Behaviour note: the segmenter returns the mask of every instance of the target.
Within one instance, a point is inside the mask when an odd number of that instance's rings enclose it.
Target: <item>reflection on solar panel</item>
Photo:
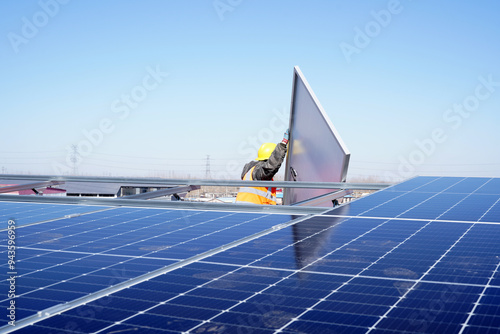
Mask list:
[[[297,217],[279,215],[122,208],[98,212],[79,217],[19,228],[19,272],[16,316],[19,324],[34,323],[18,329],[18,333],[50,333],[64,330],[68,332],[125,333],[132,331],[152,333],[177,332],[208,333],[388,333],[409,332],[458,333],[499,332],[498,304],[500,299],[500,179],[418,177],[320,215]],[[112,287],[120,287],[120,283],[131,283],[104,294],[98,294]],[[145,276],[155,270],[163,272],[150,277]],[[4,331],[17,329],[5,325]]]

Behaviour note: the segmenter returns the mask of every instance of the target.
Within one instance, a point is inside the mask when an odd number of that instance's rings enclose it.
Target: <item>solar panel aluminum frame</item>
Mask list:
[[[64,181],[44,181],[40,182],[23,184],[20,184],[8,186],[4,186],[0,187],[0,193],[6,193],[18,191],[23,190],[35,189],[40,188],[45,188],[50,186],[63,184],[66,182]]]
[[[286,162],[285,181],[345,182],[350,158],[350,153],[298,66],[294,66],[293,83],[289,126],[290,132],[289,148]],[[293,189],[289,188],[284,190],[284,204],[289,205],[300,202],[325,194],[330,191],[322,189]]]
[[[24,202],[39,203],[70,204],[95,206],[118,207],[122,206],[127,207],[138,207],[167,209],[190,210],[213,211],[247,212],[264,213],[294,214],[298,215],[305,214],[320,214],[325,212],[325,208],[304,206],[258,205],[231,203],[189,202],[185,201],[172,201],[156,200],[109,198],[85,197],[67,197],[45,196],[17,195],[0,195],[0,202]]]
[[[200,189],[200,186],[196,186],[191,185],[187,186],[180,186],[164,189],[153,191],[148,192],[139,194],[124,196],[120,197],[123,199],[147,199],[156,198],[169,195],[178,194],[184,194],[190,191]]]
[[[352,190],[345,189],[343,190],[336,191],[319,196],[300,202],[294,204],[294,206],[325,206],[325,203],[328,203],[328,205],[332,204],[335,200],[352,194]]]
[[[21,179],[25,181],[54,181],[73,182],[118,183],[137,184],[143,186],[159,187],[168,186],[190,185],[203,186],[249,186],[249,185],[266,187],[271,186],[282,188],[292,187],[293,188],[310,188],[333,189],[350,189],[379,190],[387,187],[393,184],[383,183],[357,183],[335,182],[305,182],[283,181],[264,181],[224,180],[202,179],[173,179],[151,178],[112,177],[69,176],[47,175],[18,175],[2,174],[0,180],[17,180]]]

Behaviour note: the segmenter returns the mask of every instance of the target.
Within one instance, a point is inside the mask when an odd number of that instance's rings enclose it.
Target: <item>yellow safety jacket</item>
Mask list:
[[[246,202],[250,203],[259,204],[276,205],[276,187],[242,187],[239,191],[236,198],[236,202]],[[244,176],[243,180],[253,180],[252,176],[255,166],[254,166]]]

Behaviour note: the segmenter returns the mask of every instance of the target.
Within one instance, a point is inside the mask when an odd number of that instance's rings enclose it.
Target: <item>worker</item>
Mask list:
[[[284,159],[287,152],[287,146],[289,138],[289,130],[287,130],[282,141],[278,144],[270,143],[266,143],[262,144],[258,151],[258,158],[246,164],[243,169],[241,176],[242,180],[265,180],[272,181],[274,176],[278,171]],[[258,204],[276,205],[276,187],[241,187],[236,198],[236,202],[242,202]]]

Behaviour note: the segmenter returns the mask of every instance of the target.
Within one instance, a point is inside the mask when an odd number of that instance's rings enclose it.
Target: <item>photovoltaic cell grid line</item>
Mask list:
[[[498,179],[471,180],[466,178],[427,178],[417,178],[331,211],[331,215],[348,216],[357,211],[358,217],[317,216],[155,278],[23,329],[18,332],[51,332],[55,329],[65,328],[77,331],[101,333],[138,330],[154,333],[167,331],[264,333],[268,332],[301,333],[331,332],[346,333],[434,332],[457,333],[498,332],[499,325],[500,279],[498,271],[500,256],[500,224],[484,223],[494,221],[498,201],[488,208],[468,205],[478,221],[458,219],[458,223],[441,220],[478,194],[496,195],[491,184],[498,184]],[[430,193],[419,201],[406,203],[400,199],[413,193]],[[447,194],[466,194],[455,198],[455,202],[440,197]],[[419,211],[434,218],[420,218],[415,213]],[[388,216],[369,217],[378,210]],[[411,212],[417,216],[414,221],[406,216]],[[394,211],[388,210],[392,201]]]
[[[231,242],[246,235],[250,235],[270,227],[290,220],[290,216],[235,213],[148,209],[117,208],[117,209],[35,225],[18,228],[16,241],[17,245],[16,314],[18,320],[34,314],[40,310],[84,296],[175,262]],[[8,291],[5,273],[8,271],[4,263],[2,286]],[[2,236],[2,245],[6,245],[6,231]],[[5,307],[9,301],[5,298],[0,304]],[[6,247],[2,246],[5,259]]]
[[[500,179],[490,178],[442,178],[418,177],[403,183],[372,194],[360,201],[355,201],[347,205],[347,209],[342,213],[346,216],[359,216],[387,218],[393,217],[413,219],[433,219],[472,222],[487,222],[500,223]],[[335,214],[339,211],[334,209],[324,214]],[[439,188],[444,191],[438,192]]]

